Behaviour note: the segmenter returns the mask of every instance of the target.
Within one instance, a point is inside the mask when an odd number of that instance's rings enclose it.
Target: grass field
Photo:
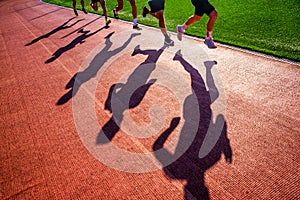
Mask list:
[[[219,42],[253,50],[288,59],[300,61],[300,39],[299,35],[300,25],[300,0],[291,0],[287,1],[281,0],[247,0],[249,1],[239,0],[224,1],[218,0],[210,0],[211,4],[216,8],[219,14],[213,33],[214,40]],[[177,24],[182,24],[189,16],[193,14],[194,10],[190,0],[165,0],[165,16],[168,29],[174,31]],[[207,16],[203,16],[200,22],[192,25],[186,30],[186,34],[204,38],[206,31]],[[159,26],[157,20],[150,16],[143,18],[141,15],[141,7],[146,4],[147,6],[147,0],[136,0],[138,11],[138,17],[139,23],[155,27]],[[119,12],[119,18],[129,21],[132,21],[131,8],[129,2],[124,0],[124,9]],[[46,2],[60,5],[68,7],[72,6],[72,0],[43,0]],[[107,7],[109,15],[113,16],[112,10],[116,5],[117,0],[107,0]],[[93,12],[89,5],[89,0],[86,0],[86,8],[89,12]],[[77,6],[80,11],[81,8],[80,1],[77,0]],[[101,6],[99,12],[99,14],[102,14]]]

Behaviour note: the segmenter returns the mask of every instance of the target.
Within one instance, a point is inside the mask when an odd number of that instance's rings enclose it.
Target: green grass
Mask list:
[[[300,61],[300,39],[299,35],[300,25],[300,0],[247,0],[232,0],[228,1],[214,0],[209,1],[217,10],[219,14],[213,33],[214,40],[222,43],[236,46],[296,61]],[[167,26],[169,30],[175,31],[176,25],[181,24],[194,12],[194,8],[190,0],[165,0],[165,15]],[[193,24],[186,30],[186,34],[202,38],[206,35],[206,24],[208,17],[204,15],[200,22]],[[147,0],[136,0],[138,9],[138,17],[139,23],[151,26],[158,27],[158,21],[149,15],[144,19],[141,15],[141,7],[145,4],[147,4]],[[129,2],[124,0],[124,9],[119,12],[119,18],[129,21],[132,21],[131,8]],[[43,0],[46,2],[60,5],[68,7],[72,6],[72,0]],[[112,16],[112,10],[116,5],[117,0],[107,0],[107,7],[109,15]],[[94,11],[88,6],[89,2],[86,0],[86,7],[89,13]],[[80,1],[77,0],[77,8],[81,9]],[[101,6],[100,8],[98,14],[102,14]]]

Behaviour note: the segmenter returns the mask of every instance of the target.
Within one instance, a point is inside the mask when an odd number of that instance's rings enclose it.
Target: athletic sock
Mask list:
[[[208,38],[212,38],[212,31],[207,31],[207,36]]]
[[[134,19],[133,20],[133,25],[137,25],[137,18],[136,18]]]
[[[187,27],[187,25],[185,24],[184,25],[183,23],[182,28],[184,31]]]

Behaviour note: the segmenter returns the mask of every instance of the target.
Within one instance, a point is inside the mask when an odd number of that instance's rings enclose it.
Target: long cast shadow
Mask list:
[[[58,11],[64,9],[62,7],[57,9],[56,9],[52,11],[46,13],[37,17],[32,18],[31,20],[33,20],[44,17],[50,14]]]
[[[69,19],[61,25],[47,33],[34,39],[30,42],[24,45],[27,46],[31,45],[43,39],[47,38],[56,33],[62,30],[67,29],[75,25],[81,21],[83,21],[83,19],[80,19],[73,23],[74,24],[68,25],[67,24],[71,21],[76,17],[73,17]]]
[[[64,53],[74,48],[77,44],[81,44],[85,42],[86,39],[96,34],[102,30],[108,27],[105,26],[91,33],[88,33],[91,31],[85,31],[82,29],[77,32],[82,34],[76,38],[67,45],[65,46],[60,48],[52,54],[52,57],[45,61],[45,65],[46,64],[50,63],[54,61],[58,58]]]
[[[93,23],[102,17],[101,15],[100,17],[98,17],[92,20],[86,24],[80,27],[69,33],[62,37],[60,38],[62,39],[67,37],[73,34],[74,33],[75,33],[87,26]]]
[[[126,84],[118,83],[111,86],[107,99],[105,103],[105,109],[110,111],[112,114],[112,116],[106,124],[102,128],[99,132],[95,142],[98,144],[104,144],[110,142],[118,131],[120,130],[119,124],[123,121],[123,114],[125,110],[134,108],[134,107],[138,106],[151,86],[157,80],[153,79],[147,81],[150,75],[156,67],[156,63],[167,46],[164,46],[158,50],[152,50],[154,49],[146,50],[141,50],[138,44],[131,55],[133,56],[138,54],[147,55],[147,57],[130,75],[127,80]],[[113,102],[113,108],[111,107]]]
[[[105,38],[105,42],[106,46],[96,55],[90,63],[89,65],[84,71],[78,72],[72,77],[66,85],[66,89],[70,89],[69,91],[60,98],[56,104],[59,105],[65,104],[67,102],[73,97],[75,96],[79,89],[81,85],[88,81],[92,78],[96,76],[96,75],[99,70],[109,58],[119,53],[124,49],[126,48],[133,38],[141,34],[139,33],[135,33],[131,34],[127,41],[121,46],[111,51],[109,49],[111,48],[112,44],[110,38],[114,33],[115,32],[110,32]]]
[[[39,4],[31,5],[31,6],[18,9],[15,9],[15,6],[14,9],[17,13],[18,12],[28,9],[31,9],[38,6],[42,5],[42,3],[37,3]],[[22,2],[22,4],[26,5],[27,2]]]
[[[222,131],[217,142],[210,152],[204,157],[200,159],[199,152],[209,128],[210,122],[212,119],[212,111],[210,106],[214,100],[218,97],[218,91],[215,86],[211,72],[211,68],[216,63],[213,61],[207,61],[204,63],[206,67],[208,92],[206,89],[205,84],[199,72],[195,69],[183,58],[181,54],[177,53],[173,60],[179,61],[187,72],[190,74],[191,80],[191,86],[193,90],[193,94],[189,95],[185,100],[184,104],[183,115],[185,121],[181,131],[179,140],[174,154],[170,153],[164,146],[168,138],[177,126],[181,118],[173,118],[169,128],[162,133],[152,146],[157,159],[161,162],[164,167],[163,169],[167,177],[174,179],[186,180],[187,182],[184,189],[185,195],[185,199],[190,199],[191,195],[200,200],[210,199],[209,193],[204,180],[205,171],[211,167],[220,160],[222,154],[224,154],[227,162],[231,163],[232,159],[232,152],[227,134],[227,125],[223,115],[218,115],[215,124],[211,124],[211,126],[222,126]],[[198,125],[198,130],[190,145],[184,153],[182,150],[185,144],[189,143],[192,138],[190,137],[191,127],[197,127],[193,125]],[[199,109],[200,117],[199,122],[195,122],[195,114],[194,109],[198,107]],[[173,157],[180,154],[182,154],[176,161],[167,166],[167,161]],[[157,153],[157,150],[163,150],[163,153]],[[214,95],[210,95],[210,92],[214,92]]]

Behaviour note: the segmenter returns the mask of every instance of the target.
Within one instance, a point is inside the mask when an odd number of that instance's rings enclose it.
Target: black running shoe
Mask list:
[[[118,14],[116,10],[116,8],[113,9],[114,18],[119,19]]]
[[[82,8],[82,11],[86,14],[88,14],[86,10],[84,9],[86,8]]]
[[[148,8],[147,8],[145,4],[142,8],[142,16],[145,17],[146,17],[146,16],[149,12]]]

